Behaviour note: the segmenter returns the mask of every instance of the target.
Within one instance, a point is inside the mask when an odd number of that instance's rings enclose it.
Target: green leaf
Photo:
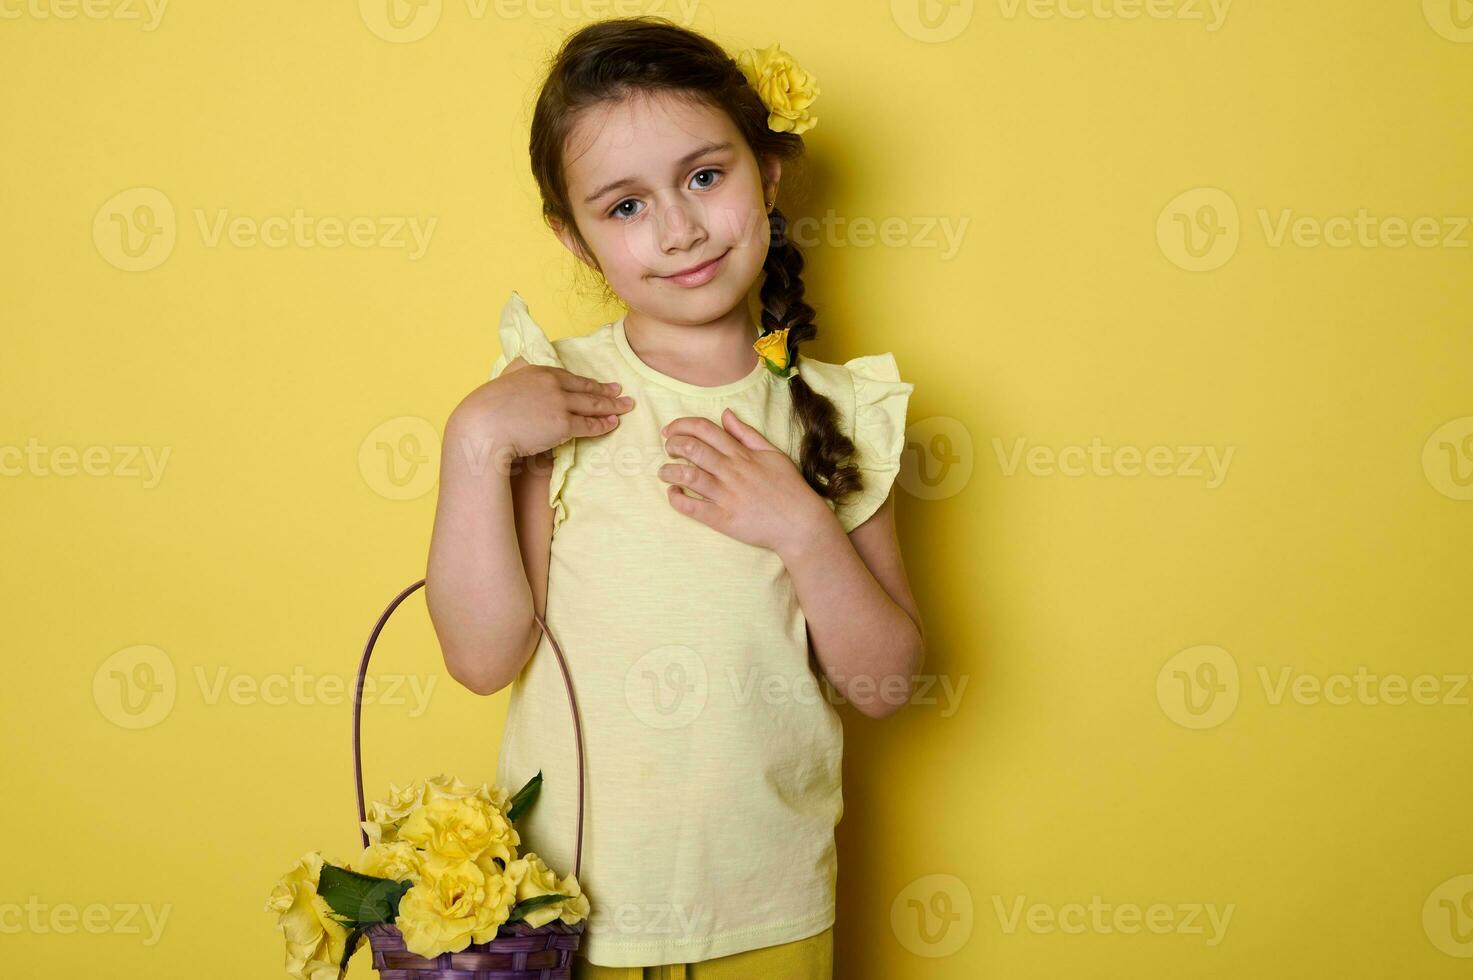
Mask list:
[[[531,898],[517,904],[511,911],[507,921],[513,922],[522,920],[527,913],[543,906],[562,900],[571,898],[571,896],[556,894],[549,894]]]
[[[540,770],[511,798],[507,816],[514,823],[522,813],[532,806],[539,794],[542,781],[542,774]]]
[[[344,980],[347,972],[349,961],[358,948],[360,939],[364,934],[363,930],[355,928],[351,931],[346,940],[345,951],[340,964],[339,980]]]
[[[413,886],[411,881],[397,881],[365,875],[324,862],[320,876],[317,890],[334,912],[343,917],[340,921],[354,929],[371,924],[392,922],[397,916],[400,899]]]

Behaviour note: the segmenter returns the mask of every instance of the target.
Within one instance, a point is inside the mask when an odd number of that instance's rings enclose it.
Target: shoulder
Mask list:
[[[528,363],[559,367],[584,375],[598,371],[613,350],[611,324],[605,324],[586,334],[553,339],[533,314],[526,300],[514,289],[502,309],[498,329],[501,351],[492,368],[491,378],[498,377],[509,361],[519,356]]]
[[[901,378],[897,361],[892,351],[855,357],[840,363],[828,362],[801,356],[798,360],[798,373],[814,391],[830,399],[846,419],[858,418],[864,408],[891,398],[908,396],[915,386]]]
[[[863,479],[863,489],[835,503],[835,510],[845,531],[852,531],[871,516],[888,495],[901,466],[909,398],[915,385],[902,379],[893,352],[857,356],[838,364],[799,356],[798,373],[815,392],[828,398],[834,404],[841,430],[855,444],[855,461]]]

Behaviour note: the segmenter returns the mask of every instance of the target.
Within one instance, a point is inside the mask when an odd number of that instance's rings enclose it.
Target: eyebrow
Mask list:
[[[729,141],[718,143],[707,143],[687,154],[676,162],[676,169],[684,168],[699,158],[720,151],[729,149],[733,146]],[[638,182],[636,178],[626,177],[607,184],[601,187],[586,197],[583,203],[590,204],[612,191]]]

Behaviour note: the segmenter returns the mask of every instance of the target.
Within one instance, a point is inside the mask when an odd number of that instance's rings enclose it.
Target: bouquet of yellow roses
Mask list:
[[[275,913],[286,941],[286,972],[299,980],[342,980],[350,958],[366,935],[372,941],[376,968],[403,977],[420,968],[437,977],[454,976],[456,970],[531,969],[534,977],[555,961],[532,952],[551,946],[503,940],[498,952],[497,936],[525,937],[547,925],[570,940],[559,944],[563,950],[574,949],[591,907],[574,874],[560,878],[533,852],[520,853],[515,820],[535,802],[542,782],[540,772],[513,796],[485,784],[475,788],[441,775],[401,788],[392,784],[388,800],[374,801],[362,828],[367,844],[348,866],[327,863],[319,852],[308,852],[274,887],[265,908]],[[566,966],[569,955],[555,957]]]

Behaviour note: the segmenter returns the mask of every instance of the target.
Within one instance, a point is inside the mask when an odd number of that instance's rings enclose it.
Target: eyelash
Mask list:
[[[614,205],[607,214],[608,217],[621,221],[627,221],[636,216],[639,212],[633,214],[622,216],[617,213],[618,209],[624,204],[636,200],[632,198],[625,198]],[[724,176],[724,171],[718,167],[706,167],[696,172],[695,176],[706,172],[714,173],[720,176]],[[708,190],[720,183],[718,178],[717,182],[699,190]]]

